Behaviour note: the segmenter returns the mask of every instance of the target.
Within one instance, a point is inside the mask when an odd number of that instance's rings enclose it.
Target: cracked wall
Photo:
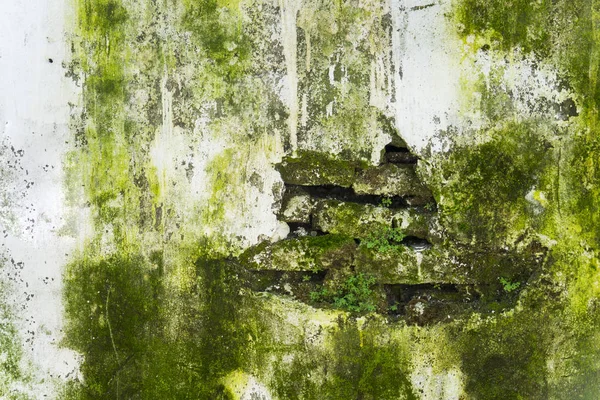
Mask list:
[[[31,28],[9,27],[24,34],[25,51],[36,56],[37,70],[36,87],[14,89],[30,60],[2,57],[2,70],[10,72],[6,91],[36,92],[45,81],[60,85],[59,95],[46,95],[35,107],[3,100],[0,106],[2,120],[0,222],[5,237],[2,248],[3,307],[0,397],[17,398],[101,399],[106,398],[289,399],[595,399],[599,396],[598,241],[598,4],[593,0],[528,2],[317,0],[74,0],[38,15],[52,19],[48,45],[41,29],[35,32],[36,47],[26,47]],[[16,7],[9,15],[26,15],[26,9]]]

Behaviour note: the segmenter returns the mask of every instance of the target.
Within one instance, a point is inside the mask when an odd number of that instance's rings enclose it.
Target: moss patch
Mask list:
[[[356,244],[351,236],[331,234],[320,236],[307,236],[296,239],[284,240],[273,244],[263,243],[248,250],[240,256],[240,261],[249,268],[259,270],[306,271],[319,271],[340,264],[350,264]]]
[[[465,332],[461,344],[464,348],[462,367],[467,376],[466,390],[469,395],[479,399],[521,399],[525,398],[538,399],[544,399],[548,398],[546,351],[547,346],[542,343],[550,339],[549,335],[543,333],[538,324],[534,322],[526,323],[527,318],[538,319],[539,315],[516,314],[511,316],[503,316]]]
[[[472,34],[488,38],[492,48],[506,51],[518,46],[526,52],[551,61],[559,68],[569,83],[579,94],[581,103],[587,108],[597,108],[600,97],[599,83],[597,77],[598,66],[600,61],[598,57],[598,6],[592,2],[584,0],[571,1],[567,0],[552,1],[548,0],[534,2],[519,0],[508,3],[497,0],[490,1],[478,0],[463,0],[455,2],[454,15],[460,33],[464,36]]]
[[[408,364],[410,356],[405,346],[385,334],[386,329],[375,324],[364,331],[359,330],[356,325],[341,323],[340,330],[333,338],[332,351],[334,355],[332,379],[323,388],[329,399],[355,398],[374,399],[418,399],[410,381]]]
[[[286,157],[277,168],[281,174],[284,181],[289,184],[312,186],[323,185],[333,185],[345,187],[350,187],[354,181],[356,174],[356,170],[363,165],[356,162],[344,160],[336,157],[310,151],[299,151],[296,157]]]
[[[324,200],[317,203],[313,217],[313,226],[317,229],[336,234],[342,234],[350,236],[354,238],[365,238],[375,231],[379,231],[387,227],[391,228],[392,216],[390,209],[348,202],[342,202],[334,200]]]
[[[437,196],[439,202],[441,219],[452,227],[451,233],[460,240],[474,241],[490,246],[497,246],[512,232],[521,231],[529,227],[536,227],[536,215],[532,206],[526,199],[528,192],[544,183],[543,177],[552,161],[552,154],[549,150],[551,146],[537,130],[533,122],[519,123],[508,122],[501,128],[490,132],[490,140],[478,146],[457,147],[451,151],[450,155],[441,160],[440,170],[444,171]]]
[[[199,259],[196,264],[196,280],[187,292],[169,293],[160,269],[153,269],[139,256],[116,256],[97,261],[89,260],[70,266],[65,281],[65,302],[69,319],[67,327],[67,344],[82,353],[86,359],[82,367],[85,381],[69,389],[69,398],[87,399],[113,397],[188,398],[190,392],[199,398],[214,398],[222,389],[221,379],[241,365],[247,341],[245,324],[239,316],[243,306],[232,265],[222,261]]]

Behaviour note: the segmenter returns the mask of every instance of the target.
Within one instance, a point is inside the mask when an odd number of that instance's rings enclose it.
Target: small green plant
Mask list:
[[[426,210],[431,212],[435,210],[436,206],[435,203],[431,202],[428,202],[424,207]]]
[[[302,281],[305,282],[310,281],[311,277],[310,275],[303,275],[302,277]]]
[[[509,293],[512,292],[520,287],[521,283],[519,282],[512,282],[508,280],[503,277],[499,277],[500,282],[503,286],[505,292]]]
[[[404,232],[399,228],[393,228],[388,226],[371,233],[363,242],[368,249],[374,249],[381,253],[387,253],[393,251],[401,251],[402,249],[400,243],[405,237]]]
[[[309,295],[312,302],[322,302],[327,297],[328,293],[327,289],[323,288],[323,289],[316,291],[311,291]]]
[[[381,200],[381,204],[382,206],[387,208],[391,206],[392,204],[392,199],[389,197],[383,197]]]
[[[333,304],[334,307],[353,312],[372,312],[376,310],[373,287],[376,282],[375,277],[368,274],[360,273],[349,276],[340,287],[335,290],[324,288],[310,293],[310,299],[314,302],[327,302]]]

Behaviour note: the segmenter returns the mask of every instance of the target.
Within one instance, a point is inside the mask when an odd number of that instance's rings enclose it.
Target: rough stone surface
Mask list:
[[[285,240],[272,244],[262,244],[245,252],[240,258],[249,269],[260,270],[301,271],[318,271],[329,268],[332,263],[338,262],[350,265],[356,245],[350,237],[342,235],[326,235],[322,236],[308,236],[297,239]]]
[[[392,210],[393,225],[399,228],[408,236],[413,236],[429,240],[431,242],[439,242],[441,234],[439,226],[437,222],[437,214],[420,208],[412,208]]]
[[[346,202],[342,202],[335,200],[322,200],[317,202],[313,219],[313,227],[321,231],[338,234],[344,234],[354,238],[364,238],[376,231],[380,230],[385,227],[391,227],[392,221],[392,211],[388,208]]]
[[[283,221],[290,223],[296,223],[309,224],[311,220],[311,216],[314,206],[314,201],[307,192],[297,188],[293,190],[288,190],[284,195],[282,202],[282,206],[279,213],[279,218]]]
[[[464,248],[459,250],[452,248],[434,247],[420,251],[407,246],[401,246],[396,249],[385,252],[380,252],[361,245],[358,250],[354,262],[357,271],[374,273],[382,283],[391,284],[399,284],[450,283],[454,284],[499,285],[498,277],[501,276],[508,280],[528,278],[540,266],[538,258],[525,254],[521,255],[505,253],[477,252]]]
[[[464,272],[465,267],[444,252],[437,249],[430,249],[422,251],[416,251],[407,246],[403,246],[395,250],[383,253],[360,246],[355,262],[356,271],[374,273],[380,282],[387,284],[413,284],[436,283],[448,283],[459,284],[472,282]]]
[[[322,153],[307,151],[302,151],[296,156],[287,156],[277,167],[284,181],[289,184],[310,186],[327,185],[334,185],[344,187],[350,187],[354,181],[356,176],[356,171],[360,164],[356,162],[342,160]]]
[[[413,199],[414,204],[425,204],[432,199],[431,193],[428,188],[421,183],[412,165],[406,165],[384,164],[383,166],[371,167],[360,172],[352,186],[357,194],[371,194],[389,196],[396,196],[409,197]]]

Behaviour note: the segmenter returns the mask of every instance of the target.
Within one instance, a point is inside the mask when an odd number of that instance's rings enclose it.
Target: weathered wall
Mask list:
[[[77,89],[71,79],[67,78],[61,65],[68,58],[69,46],[63,34],[75,16],[66,2],[40,1],[36,2],[4,2],[0,16],[0,162],[0,345],[0,398],[12,399],[41,398],[45,395],[54,396],[65,380],[76,375],[78,368],[78,355],[73,351],[59,345],[64,325],[62,298],[62,273],[76,243],[76,237],[61,234],[61,229],[67,222],[68,207],[63,189],[65,174],[61,164],[71,142],[69,102],[77,101]],[[73,226],[84,226],[84,220],[74,213]]]
[[[0,395],[10,398],[39,398],[41,393],[58,398],[343,399],[532,399],[599,398],[598,321],[598,128],[599,6],[593,0],[525,2],[480,1],[168,0],[155,1],[75,0],[52,15],[55,49],[38,38],[40,52],[55,51],[35,61],[63,72],[33,82],[62,82],[64,92],[42,95],[41,111],[27,110],[26,103],[0,102],[3,121],[1,223],[6,229],[3,273],[7,295],[3,323]],[[23,62],[9,62],[1,69],[16,74],[5,82],[21,82]],[[18,310],[20,292],[35,295],[32,305]],[[23,260],[24,279],[13,274]]]

